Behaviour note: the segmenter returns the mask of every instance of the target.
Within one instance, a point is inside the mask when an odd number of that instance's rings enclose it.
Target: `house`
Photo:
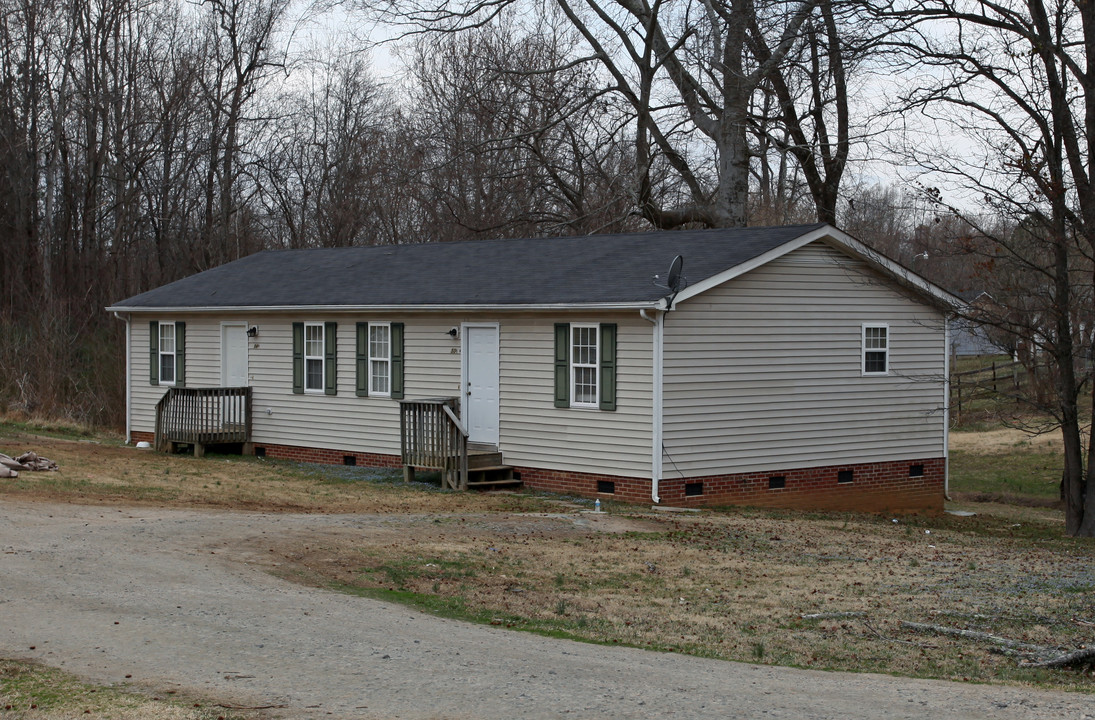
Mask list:
[[[678,505],[722,504],[899,511],[941,511],[946,482],[948,342],[946,316],[958,299],[826,224],[798,226],[262,252],[127,299],[107,308],[127,323],[127,434],[131,441],[153,439],[156,407],[168,387],[247,386],[253,410],[248,419],[255,452],[282,459],[398,467],[401,461],[401,406],[416,398],[449,398],[471,442],[495,449],[528,487],[607,498]],[[678,254],[684,267],[675,292],[666,274]]]
[[[955,293],[964,303],[963,316],[950,319],[950,348],[953,357],[987,356],[1011,354],[1008,349],[1000,347],[999,343],[990,338],[988,328],[976,319],[983,309],[995,307],[995,301],[989,293],[983,291],[976,290]]]

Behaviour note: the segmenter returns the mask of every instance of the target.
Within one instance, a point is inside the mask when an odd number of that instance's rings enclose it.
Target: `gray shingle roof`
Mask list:
[[[669,294],[653,283],[655,274],[664,276],[674,256],[684,256],[684,276],[691,285],[748,261],[825,225],[814,225],[643,233],[553,238],[498,240],[406,245],[269,251],[261,252],[121,301],[111,309],[345,306],[519,306],[523,305],[651,303]]]

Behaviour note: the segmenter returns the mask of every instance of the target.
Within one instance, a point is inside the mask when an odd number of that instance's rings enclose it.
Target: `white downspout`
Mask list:
[[[950,365],[951,351],[950,316],[944,314],[944,369],[943,434],[944,466],[944,500],[952,500],[949,496],[949,449],[950,395],[951,391],[950,380]]]
[[[663,323],[664,313],[656,311],[653,318],[647,315],[646,308],[639,311],[642,318],[653,324],[652,367],[652,422],[651,493],[652,501],[656,504],[660,503],[659,485],[662,472],[663,418]]]
[[[132,397],[132,362],[131,358],[132,348],[131,323],[131,315],[125,315],[124,317],[119,313],[115,312],[115,317],[124,321],[125,325],[126,348],[125,351],[125,375],[126,379],[125,394],[125,412],[126,434],[126,443],[131,445],[132,441],[131,417]]]

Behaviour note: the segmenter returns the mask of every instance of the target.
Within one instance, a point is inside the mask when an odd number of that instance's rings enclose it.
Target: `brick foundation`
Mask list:
[[[903,513],[917,512],[938,513],[943,511],[944,473],[944,458],[899,461],[696,477],[663,479],[658,486],[662,505],[688,507],[740,505],[811,510],[838,510]],[[627,502],[650,503],[650,481],[646,479],[530,468],[518,468],[525,485],[532,488],[592,497],[609,497]],[[614,493],[610,495],[597,492],[598,481],[614,483]],[[840,471],[851,471],[851,482],[837,482]],[[770,488],[770,479],[783,477],[783,488]],[[686,495],[686,485],[693,485],[701,494]],[[922,466],[922,475],[910,476],[912,466]]]
[[[943,511],[944,458],[931,458],[875,463],[829,466],[813,468],[663,479],[658,486],[662,505],[688,507],[739,505],[810,510],[837,510],[904,513],[917,512],[938,513]],[[649,479],[517,466],[516,470],[526,487],[588,497],[610,498],[626,502],[642,504],[651,502],[651,484]],[[269,458],[325,464],[343,464],[347,456],[352,456],[358,466],[396,468],[401,467],[401,458],[395,455],[261,443],[255,443],[255,448]],[[152,432],[132,432],[133,442],[155,439]],[[598,493],[598,483],[614,483],[613,494]],[[851,482],[837,482],[840,471],[851,472]],[[782,476],[784,487],[771,489],[770,480]],[[910,476],[912,466],[922,466],[922,475]],[[686,495],[686,485],[692,485],[700,494]]]
[[[356,466],[379,468],[398,468],[402,467],[401,457],[397,455],[358,452],[346,450],[325,449],[262,443],[255,443],[256,451],[262,450],[268,458],[320,464],[344,464],[346,457],[354,457]]]

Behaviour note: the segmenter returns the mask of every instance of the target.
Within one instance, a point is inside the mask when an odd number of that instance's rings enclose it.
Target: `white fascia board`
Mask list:
[[[900,284],[913,289],[930,298],[936,303],[949,308],[959,307],[965,304],[960,298],[933,284],[906,268],[876,252],[854,238],[830,225],[826,225],[779,246],[742,264],[735,266],[684,289],[674,298],[674,303],[684,301],[762,266],[816,241],[824,241],[851,255],[864,261],[870,266]],[[664,300],[658,307],[665,309]]]
[[[557,311],[597,311],[654,309],[658,307],[660,300],[623,303],[576,303],[497,305],[373,305],[369,306],[337,305],[246,306],[166,306],[162,307],[112,306],[105,308],[110,312],[145,313],[167,314],[172,313],[280,313],[352,313],[375,312],[494,312]]]

